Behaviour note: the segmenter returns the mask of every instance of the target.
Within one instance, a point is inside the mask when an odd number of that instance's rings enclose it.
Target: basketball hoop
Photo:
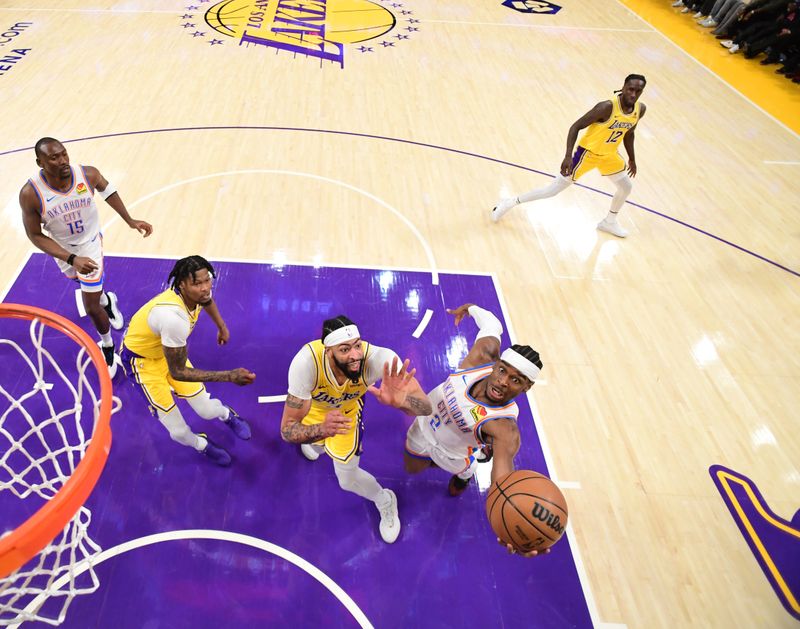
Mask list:
[[[6,505],[10,499],[43,501],[42,507],[9,532],[0,531],[0,627],[35,620],[55,625],[63,621],[70,602],[77,595],[93,592],[99,585],[91,565],[92,558],[102,549],[87,535],[92,513],[84,506],[104,467],[111,445],[110,417],[119,407],[119,401],[112,397],[112,385],[104,358],[97,344],[75,324],[52,312],[24,305],[0,303],[0,358],[5,376],[0,384],[0,496]],[[75,362],[54,359],[53,351],[58,348],[62,357],[65,336],[79,346]],[[93,363],[101,395],[96,394],[88,369]],[[84,561],[91,566],[81,579],[74,569]],[[27,340],[23,324],[14,325],[13,320],[29,320]],[[55,584],[66,577],[68,583],[62,588]],[[72,357],[75,348],[67,342],[67,349]],[[30,512],[36,504],[20,512]],[[9,354],[17,361],[12,364]]]

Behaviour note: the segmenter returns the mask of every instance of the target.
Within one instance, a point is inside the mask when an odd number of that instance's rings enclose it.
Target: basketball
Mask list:
[[[560,489],[547,477],[531,470],[516,470],[492,485],[487,497],[486,510],[491,525],[498,538],[504,542],[512,544],[518,552],[542,551],[556,543],[563,535],[567,522],[568,514],[566,501]]]

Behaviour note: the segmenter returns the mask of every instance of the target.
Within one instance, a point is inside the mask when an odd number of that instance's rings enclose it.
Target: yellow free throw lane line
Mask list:
[[[800,86],[775,73],[776,65],[762,66],[759,62],[763,56],[750,60],[745,59],[741,52],[731,55],[711,33],[711,29],[700,27],[689,13],[680,13],[680,8],[674,8],[665,0],[617,0],[673,42],[700,63],[796,134],[800,134]]]

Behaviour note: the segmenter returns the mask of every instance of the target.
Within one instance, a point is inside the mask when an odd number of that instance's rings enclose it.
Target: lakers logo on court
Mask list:
[[[419,21],[411,10],[401,2],[361,0],[223,0],[205,9],[202,0],[185,7],[186,13],[181,16],[182,26],[194,39],[202,36],[202,40],[213,46],[230,42],[250,48],[290,53],[292,58],[309,58],[331,62],[343,68],[346,48],[354,47],[359,53],[368,53],[383,48],[393,47],[419,30]]]

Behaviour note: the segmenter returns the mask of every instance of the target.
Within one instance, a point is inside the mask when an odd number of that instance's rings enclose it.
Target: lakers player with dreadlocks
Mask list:
[[[552,197],[562,192],[586,173],[596,168],[613,182],[617,189],[612,199],[608,215],[597,225],[598,229],[624,239],[629,233],[617,222],[617,215],[632,189],[632,179],[637,173],[634,146],[635,129],[647,109],[639,100],[646,84],[645,76],[632,74],[626,77],[622,89],[615,92],[611,99],[599,102],[571,126],[568,133],[565,156],[560,167],[560,174],[546,187],[532,190],[516,197],[501,199],[491,213],[494,223],[518,204]],[[624,145],[628,156],[627,174],[624,158],[617,152],[620,144]],[[586,132],[579,141],[577,150],[573,151],[579,132],[586,128]]]
[[[174,400],[172,393],[186,400],[195,412],[206,420],[220,419],[242,440],[250,439],[251,431],[247,423],[228,406],[210,396],[203,383],[208,382],[232,382],[240,386],[252,383],[256,375],[245,368],[222,371],[208,371],[194,368],[187,356],[187,341],[202,311],[206,312],[218,328],[217,340],[219,345],[227,344],[230,334],[212,297],[212,284],[215,272],[211,264],[201,256],[195,255],[177,261],[168,277],[169,287],[141,307],[131,319],[123,341],[122,362],[128,376],[142,392],[152,411],[166,428],[174,441],[193,448],[220,466],[230,466],[231,456],[223,447],[214,444],[205,433],[194,434],[188,426]]]

